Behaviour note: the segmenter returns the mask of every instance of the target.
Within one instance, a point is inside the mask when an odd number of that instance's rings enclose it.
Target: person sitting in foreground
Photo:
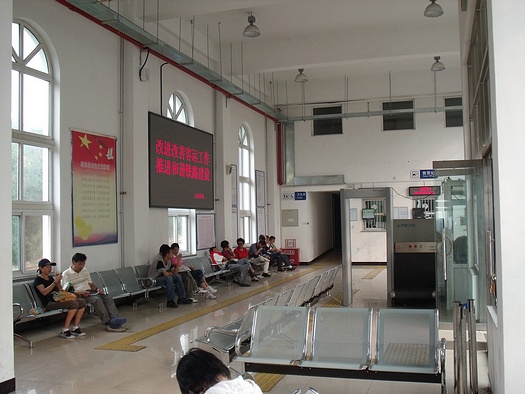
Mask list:
[[[173,243],[171,246],[173,257],[171,258],[172,266],[178,266],[178,273],[182,276],[185,281],[185,286],[186,294],[193,294],[193,292],[197,292],[200,294],[205,294],[205,299],[216,299],[216,295],[212,294],[217,292],[217,290],[213,288],[207,283],[202,270],[196,269],[192,266],[185,265],[182,259],[182,255],[180,252],[180,248],[178,243]],[[191,282],[193,286],[192,291],[187,284]],[[200,290],[194,289],[196,283]],[[191,276],[187,281],[185,277],[187,275]]]
[[[72,265],[62,273],[62,287],[71,287],[73,292],[77,295],[77,299],[84,299],[87,304],[92,304],[94,308],[95,313],[106,327],[107,331],[121,332],[127,330],[122,325],[127,322],[127,318],[119,316],[119,312],[115,305],[113,298],[104,293],[103,289],[97,288],[93,283],[89,272],[85,267],[87,256],[82,253],[75,253],[72,258]],[[64,289],[70,291],[69,288]]]
[[[247,258],[237,259],[227,240],[221,241],[222,255],[226,258],[228,262],[239,264],[244,264],[248,265],[248,271],[251,278],[253,282],[259,281],[259,278],[255,272],[254,268],[251,265]]]
[[[176,377],[182,394],[262,394],[260,387],[252,380],[245,380],[242,376],[232,379],[230,371],[226,365],[224,364],[213,354],[198,348],[193,348],[184,356],[180,360],[177,366],[176,373]]]
[[[61,282],[62,275],[58,273],[53,277],[51,274],[52,266],[56,266],[56,263],[52,262],[44,258],[39,261],[38,266],[38,274],[33,283],[45,309],[50,310],[65,309],[67,312],[63,327],[59,335],[64,338],[68,339],[72,339],[76,336],[86,336],[80,329],[79,324],[85,309],[86,301],[82,299],[62,302],[54,300],[53,293],[62,290]],[[69,327],[73,320],[73,326],[71,331]]]
[[[218,251],[218,249],[214,246],[209,249],[210,257],[214,265],[217,265],[221,263],[226,263],[226,268],[236,272],[236,274],[232,282],[242,287],[249,287],[249,284],[244,283],[248,272],[249,264],[238,264],[234,261],[230,261]]]

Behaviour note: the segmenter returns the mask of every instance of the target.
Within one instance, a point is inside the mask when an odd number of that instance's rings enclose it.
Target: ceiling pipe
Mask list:
[[[55,0],[56,2],[81,15],[87,19],[99,25],[120,37],[142,49],[147,49],[158,58],[185,72],[196,79],[206,84],[229,98],[231,98],[272,121],[277,123],[286,119],[286,117],[265,103],[243,91],[229,81],[225,80],[219,75],[196,62],[191,62],[191,59],[187,56],[166,44],[157,42],[159,40],[154,37],[147,44],[139,41],[139,39],[146,39],[149,33],[145,32],[138,32],[136,28],[141,29],[124,18],[118,19],[112,19],[109,22],[98,18],[111,16],[113,12],[104,5],[87,0]],[[187,63],[180,63],[170,56],[177,56],[184,61],[187,60]],[[113,27],[112,24],[117,24],[122,30]]]

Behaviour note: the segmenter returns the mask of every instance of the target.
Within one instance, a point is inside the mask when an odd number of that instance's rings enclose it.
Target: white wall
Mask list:
[[[498,304],[488,316],[489,349],[494,350],[489,355],[489,369],[493,393],[521,393],[523,389],[523,365],[525,365],[525,353],[520,350],[525,348],[525,340],[522,329],[525,325],[525,313],[523,313],[523,284],[525,276],[525,266],[523,262],[523,235],[521,229],[525,220],[525,211],[511,208],[516,207],[516,198],[525,192],[525,185],[521,181],[523,172],[520,163],[525,143],[525,135],[523,131],[523,110],[522,101],[525,76],[522,69],[516,66],[525,62],[525,51],[521,50],[525,37],[525,27],[521,17],[525,11],[525,5],[522,1],[510,0],[505,2],[497,1],[489,1],[489,29],[492,33],[492,40],[489,44],[491,64],[491,83],[492,149],[494,160],[494,188],[496,268],[497,282]]]
[[[0,298],[0,314],[3,320],[0,326],[0,347],[2,351],[0,355],[0,387],[6,388],[12,386],[12,379],[14,379],[14,357],[12,311],[12,294],[11,290],[12,284],[11,259],[12,261],[11,226],[11,183],[11,116],[10,112],[11,104],[10,88],[11,84],[11,37],[12,5],[11,1],[1,1],[0,6],[0,140],[0,169],[1,179],[4,186],[0,191],[0,217],[2,225],[0,227],[0,248],[3,252],[2,274],[0,276],[0,288],[4,289],[3,294]]]

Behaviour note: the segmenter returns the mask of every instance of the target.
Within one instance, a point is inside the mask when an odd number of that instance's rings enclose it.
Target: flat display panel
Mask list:
[[[148,116],[149,144],[149,207],[200,209],[212,210],[214,206],[213,167],[213,135],[203,131],[165,117],[149,112]]]
[[[438,197],[441,193],[441,189],[440,186],[418,186],[416,187],[409,187],[409,196],[427,196],[438,195]]]

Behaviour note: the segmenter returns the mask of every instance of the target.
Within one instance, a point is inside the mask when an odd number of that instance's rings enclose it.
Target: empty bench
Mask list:
[[[371,309],[353,308],[317,308],[304,315],[310,308],[291,308],[298,309],[295,316],[292,320],[290,308],[261,306],[254,311],[252,332],[239,333],[237,339],[240,343],[249,336],[249,345],[245,351],[241,348],[236,348],[237,360],[243,362],[246,371],[308,376],[429,383],[440,384],[442,393],[446,393],[445,370],[445,339],[438,339],[438,311],[421,309],[380,309],[377,315],[377,324],[373,325],[373,313]],[[308,327],[312,319],[313,328],[309,332]]]

